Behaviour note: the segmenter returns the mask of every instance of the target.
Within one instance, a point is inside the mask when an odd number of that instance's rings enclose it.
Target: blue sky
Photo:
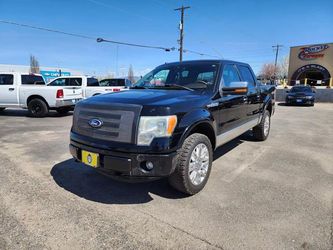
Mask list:
[[[216,57],[249,62],[257,73],[262,64],[274,61],[274,52],[271,46],[278,43],[284,45],[281,54],[281,58],[289,53],[289,47],[298,45],[329,42],[333,42],[333,0],[291,0],[267,1],[235,0],[231,1],[217,0],[144,0],[136,1],[124,0],[120,1],[109,0],[0,0],[1,19],[13,21],[96,37],[101,37],[120,41],[170,47],[177,46],[178,32],[179,12],[172,10],[184,4],[192,7],[186,11],[185,20],[185,48],[212,55]],[[66,67],[80,70],[87,74],[101,75],[118,71],[120,75],[126,74],[131,63],[137,76],[141,75],[158,65],[165,62],[178,61],[178,51],[171,52],[122,46],[118,46],[118,60],[116,60],[117,46],[106,43],[98,43],[92,40],[78,38],[8,25],[0,23],[0,64],[28,64],[30,54],[34,55],[39,59],[41,66]],[[188,53],[184,53],[185,60],[210,58]]]

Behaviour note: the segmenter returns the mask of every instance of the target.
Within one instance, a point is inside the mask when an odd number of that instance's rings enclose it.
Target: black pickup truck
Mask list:
[[[100,95],[80,102],[76,105],[73,117],[73,125],[71,131],[70,151],[74,158],[94,168],[104,174],[126,180],[149,179],[168,177],[171,185],[179,191],[192,195],[203,189],[207,181],[211,171],[214,150],[225,143],[252,129],[254,138],[260,141],[264,140],[268,137],[270,129],[270,119],[274,112],[275,106],[274,93],[276,88],[262,85],[258,83],[250,66],[244,63],[222,60],[199,60],[164,64],[158,67],[139,80],[130,91]]]

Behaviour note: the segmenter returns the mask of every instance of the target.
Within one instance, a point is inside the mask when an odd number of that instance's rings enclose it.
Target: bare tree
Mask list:
[[[288,77],[289,61],[289,56],[285,56],[280,62],[279,66],[279,70],[278,75],[280,78],[281,79],[286,79]]]
[[[130,65],[128,72],[128,78],[133,84],[135,81],[134,74],[132,65]]]
[[[272,63],[267,63],[263,65],[261,69],[260,74],[264,79],[269,80],[273,80],[275,77],[275,71],[278,72],[279,72],[279,66],[278,64],[276,68],[275,69],[275,65]]]
[[[39,63],[36,57],[32,55],[30,55],[30,73],[34,73],[39,74],[40,72]]]

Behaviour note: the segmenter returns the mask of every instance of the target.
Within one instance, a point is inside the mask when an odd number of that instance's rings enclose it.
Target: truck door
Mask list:
[[[243,122],[244,110],[246,104],[244,95],[224,95],[222,90],[222,96],[217,100],[215,100],[219,102],[219,119],[218,134],[224,133],[236,128]],[[237,69],[234,64],[226,64],[223,68],[221,80],[220,85],[220,89],[228,86],[232,82],[240,82],[241,80]]]
[[[260,91],[256,83],[253,72],[252,71],[247,65],[237,65],[242,81],[244,81],[248,82],[248,90],[246,98],[247,98],[246,102],[247,102],[246,114],[245,115],[247,121],[250,121],[254,119],[259,119],[260,109]]]
[[[16,106],[18,103],[18,95],[17,97],[18,90],[16,85],[14,85],[14,75],[12,74],[0,74],[0,107],[1,105]]]

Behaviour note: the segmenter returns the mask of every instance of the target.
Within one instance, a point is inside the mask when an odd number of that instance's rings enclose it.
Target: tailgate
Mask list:
[[[64,99],[78,99],[82,98],[82,88],[80,87],[65,87],[63,88],[64,94]]]

